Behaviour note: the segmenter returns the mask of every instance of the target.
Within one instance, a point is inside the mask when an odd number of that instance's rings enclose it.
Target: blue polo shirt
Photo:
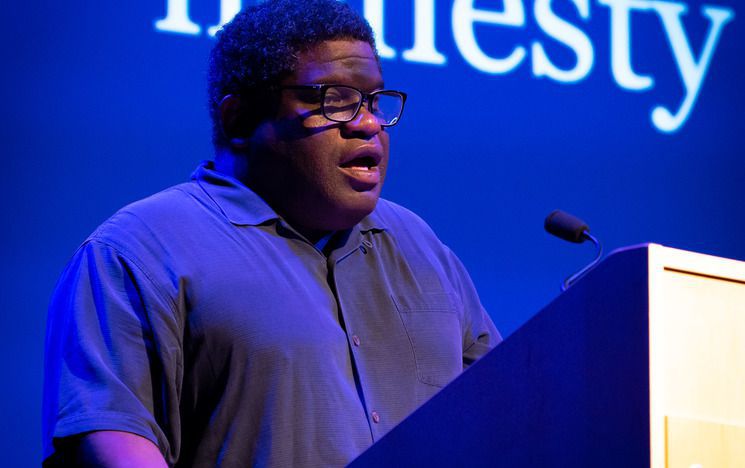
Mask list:
[[[398,205],[381,199],[374,212],[349,231],[336,234],[324,253],[297,233],[258,196],[235,179],[219,174],[208,161],[195,170],[192,180],[125,207],[97,229],[76,252],[59,281],[49,309],[44,392],[44,457],[50,457],[64,438],[89,431],[114,430],[136,433],[156,443],[169,463],[181,466],[342,466],[357,456],[500,340],[461,263],[420,218]]]

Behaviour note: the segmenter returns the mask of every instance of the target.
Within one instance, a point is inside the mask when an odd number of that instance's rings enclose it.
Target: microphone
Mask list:
[[[544,227],[547,232],[564,240],[575,243],[582,243],[588,239],[596,246],[596,255],[593,261],[577,272],[565,279],[561,286],[561,291],[566,291],[571,285],[582,277],[598,264],[601,258],[603,249],[599,240],[590,234],[588,225],[580,219],[568,213],[557,209],[551,212],[546,218],[544,222]]]

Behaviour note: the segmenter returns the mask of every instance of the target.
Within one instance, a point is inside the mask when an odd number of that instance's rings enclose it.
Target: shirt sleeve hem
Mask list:
[[[150,424],[128,414],[116,412],[100,412],[91,414],[72,416],[61,419],[57,422],[53,436],[55,440],[95,431],[119,431],[132,433],[143,437],[149,440],[158,447],[162,454],[165,452]]]

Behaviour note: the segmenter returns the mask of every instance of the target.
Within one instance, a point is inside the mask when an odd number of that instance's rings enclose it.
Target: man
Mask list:
[[[124,208],[95,231],[79,249],[64,272],[52,300],[48,325],[45,395],[45,455],[47,464],[93,464],[99,466],[339,466],[349,462],[500,340],[460,262],[416,215],[379,197],[388,164],[389,128],[400,120],[406,95],[385,88],[371,30],[362,18],[337,0],[292,1],[276,0],[243,11],[219,34],[210,58],[209,90],[216,151],[215,161],[201,164],[191,180]]]

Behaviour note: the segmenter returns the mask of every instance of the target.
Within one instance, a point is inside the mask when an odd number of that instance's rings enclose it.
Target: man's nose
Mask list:
[[[379,133],[382,129],[381,123],[378,117],[371,113],[364,102],[355,118],[350,121],[345,123],[343,127],[350,135],[365,138],[369,138]]]

